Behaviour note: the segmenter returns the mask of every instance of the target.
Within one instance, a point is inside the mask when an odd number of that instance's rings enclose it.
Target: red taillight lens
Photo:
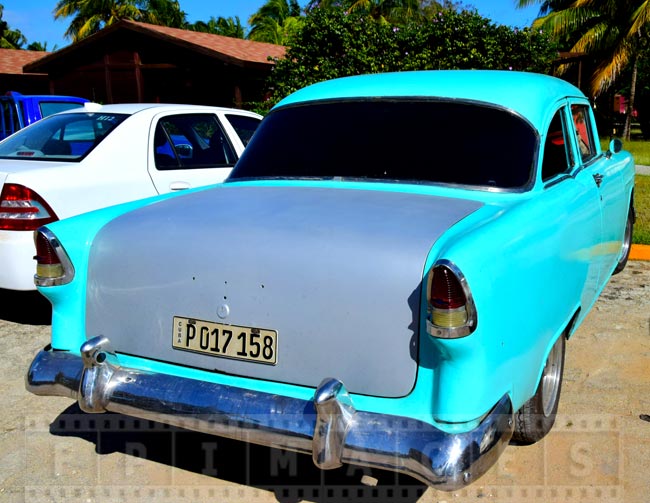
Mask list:
[[[43,233],[37,232],[35,235],[36,256],[34,258],[37,262],[38,265],[53,265],[62,264],[53,246]]]
[[[4,184],[0,197],[0,230],[8,230],[29,231],[34,230],[43,225],[58,220],[58,218],[54,212],[41,196],[34,191],[24,186],[17,184]]]
[[[462,287],[458,279],[447,267],[439,267],[435,270],[431,284],[430,297],[430,301],[433,306],[440,309],[455,309],[463,307],[466,304],[467,300]]]
[[[70,282],[74,276],[74,269],[66,253],[55,236],[45,227],[38,230],[34,233],[34,237],[36,252],[35,259],[37,263],[34,279],[37,286],[53,286],[66,284]]]
[[[450,262],[445,260],[438,263],[429,271],[427,294],[427,331],[431,336],[443,338],[452,338],[463,337],[470,334],[476,328],[476,310],[465,279],[461,272]]]

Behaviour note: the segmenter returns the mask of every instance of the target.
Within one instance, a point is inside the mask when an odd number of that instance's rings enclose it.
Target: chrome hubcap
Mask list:
[[[562,343],[559,339],[553,347],[546,362],[543,373],[542,380],[542,401],[544,414],[547,418],[553,411],[557,401],[560,384],[560,376],[562,361]]]

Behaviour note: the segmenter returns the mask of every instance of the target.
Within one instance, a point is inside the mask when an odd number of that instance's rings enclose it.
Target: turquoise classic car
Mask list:
[[[435,71],[349,77],[313,85],[288,96],[265,118],[229,178],[223,184],[104,209],[45,226],[36,232],[37,287],[53,304],[52,342],[35,357],[27,376],[27,389],[36,394],[72,397],[86,413],[111,411],[306,454],[323,470],[349,464],[406,473],[436,488],[452,491],[473,482],[490,468],[512,440],[520,444],[538,441],[551,429],[558,409],[566,345],[612,275],[626,266],[633,224],[634,161],[617,139],[602,153],[590,103],[578,88],[552,77],[515,72]]]

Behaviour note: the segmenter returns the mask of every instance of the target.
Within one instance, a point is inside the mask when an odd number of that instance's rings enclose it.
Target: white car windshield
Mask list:
[[[70,113],[50,116],[39,121],[33,125],[17,132],[0,143],[0,158],[7,159],[38,160],[55,160],[78,161],[83,158],[95,147],[118,125],[129,116],[124,114],[100,113]]]

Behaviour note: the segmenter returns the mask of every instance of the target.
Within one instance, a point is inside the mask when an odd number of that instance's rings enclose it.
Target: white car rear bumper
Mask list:
[[[0,231],[0,288],[12,290],[35,290],[33,277],[36,270],[36,263],[33,258],[35,254],[35,249],[32,231]]]

